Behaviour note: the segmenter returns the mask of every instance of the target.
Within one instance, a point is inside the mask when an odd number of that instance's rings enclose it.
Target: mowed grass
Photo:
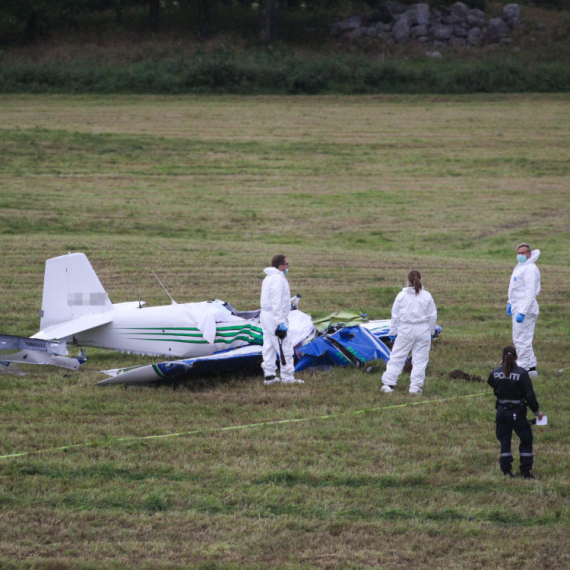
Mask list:
[[[177,387],[142,388],[96,387],[101,370],[151,362],[147,358],[89,349],[87,363],[79,373],[36,367],[26,377],[0,376],[0,455],[30,453],[0,460],[0,566],[4,568],[268,568],[564,568],[570,564],[569,439],[570,101],[567,95],[455,97],[175,98],[147,97],[0,97],[1,333],[31,335],[38,330],[45,259],[70,252],[85,251],[114,303],[142,298],[153,306],[170,302],[151,275],[153,269],[179,303],[221,297],[240,309],[257,308],[263,270],[273,253],[285,252],[291,260],[291,292],[302,294],[302,308],[317,317],[339,309],[363,310],[373,318],[386,318],[409,269],[418,268],[437,303],[443,334],[433,348],[423,397],[418,401],[407,394],[408,377],[404,374],[394,395],[380,394],[380,375],[345,369],[304,374],[305,386],[263,388],[260,373],[208,378]],[[535,342],[540,374],[534,386],[550,425],[535,429],[536,481],[505,480],[499,471],[492,396],[488,385],[447,379],[454,368],[486,377],[512,336],[505,310],[508,281],[520,240],[541,250],[542,293]]]

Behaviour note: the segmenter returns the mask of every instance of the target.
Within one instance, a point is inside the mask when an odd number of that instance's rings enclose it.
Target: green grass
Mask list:
[[[321,97],[309,98],[0,96],[0,230],[2,246],[0,281],[1,333],[31,335],[38,330],[45,259],[72,251],[85,251],[114,303],[141,298],[154,305],[170,302],[150,273],[155,270],[178,302],[223,298],[241,309],[257,307],[264,266],[275,252],[285,252],[291,261],[290,288],[302,295],[302,309],[318,317],[335,310],[364,310],[373,318],[386,318],[409,269],[418,268],[437,305],[444,333],[433,349],[421,403],[407,395],[408,377],[404,374],[394,395],[379,393],[380,375],[345,369],[304,374],[304,386],[263,388],[260,373],[204,379],[175,388],[96,387],[101,370],[150,362],[148,358],[89,349],[87,363],[79,373],[36,367],[25,377],[0,376],[0,455],[28,452],[25,456],[0,460],[0,568],[452,568],[563,568],[569,565],[570,485],[567,445],[570,419],[568,293],[570,103],[566,95],[460,97]],[[515,262],[515,245],[523,240],[541,250],[542,293],[535,342],[540,374],[534,386],[550,425],[534,429],[537,481],[505,480],[500,473],[489,386],[446,378],[454,368],[486,377],[511,339],[505,308],[508,279]]]

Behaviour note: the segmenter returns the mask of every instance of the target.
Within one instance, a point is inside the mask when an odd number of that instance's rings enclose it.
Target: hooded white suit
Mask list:
[[[264,271],[267,276],[264,280],[262,286],[260,303],[261,307],[260,321],[263,331],[263,361],[262,366],[265,377],[276,375],[276,363],[279,353],[279,341],[275,334],[276,329],[281,322],[289,329],[289,322],[288,318],[291,307],[291,297],[289,285],[284,273],[273,267],[267,267]],[[290,333],[282,342],[282,347],[286,363],[285,367],[281,363],[281,380],[285,382],[294,380],[294,358]]]
[[[539,307],[536,298],[540,292],[540,272],[536,264],[541,251],[537,249],[531,252],[531,257],[523,263],[519,263],[514,269],[510,280],[508,292],[508,302],[511,306],[513,340],[518,357],[518,365],[528,371],[532,367],[536,368],[537,361],[532,346],[534,331],[539,312]],[[522,323],[516,322],[516,316],[520,313],[525,317]]]
[[[431,294],[423,289],[416,295],[414,287],[405,287],[397,296],[392,309],[392,318],[389,336],[397,335],[386,370],[382,377],[383,384],[391,387],[396,385],[398,377],[402,371],[408,354],[412,351],[413,366],[410,381],[410,392],[418,392],[424,384],[425,372],[428,363],[432,336],[435,332],[437,316],[437,310]]]

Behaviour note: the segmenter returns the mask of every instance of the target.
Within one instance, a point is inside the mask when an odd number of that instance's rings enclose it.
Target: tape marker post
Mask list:
[[[82,447],[101,446],[103,447],[111,443],[121,443],[125,442],[167,438],[244,429],[259,427],[303,422],[308,421],[323,420],[338,417],[363,414],[398,408],[435,403],[439,403],[456,399],[464,398],[478,397],[487,394],[485,392],[463,396],[446,398],[434,400],[425,400],[381,407],[326,415],[284,420],[278,420],[258,423],[216,428],[207,428],[176,433],[146,436],[138,436],[118,438],[107,441],[87,442],[52,448],[9,454],[0,456],[0,460],[5,459],[14,458],[37,454],[61,451]]]

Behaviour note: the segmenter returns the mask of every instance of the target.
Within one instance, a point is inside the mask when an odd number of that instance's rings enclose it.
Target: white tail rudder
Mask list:
[[[49,327],[85,316],[103,313],[113,310],[113,305],[85,254],[81,253],[74,253],[46,260],[43,292],[40,329],[43,330]]]

